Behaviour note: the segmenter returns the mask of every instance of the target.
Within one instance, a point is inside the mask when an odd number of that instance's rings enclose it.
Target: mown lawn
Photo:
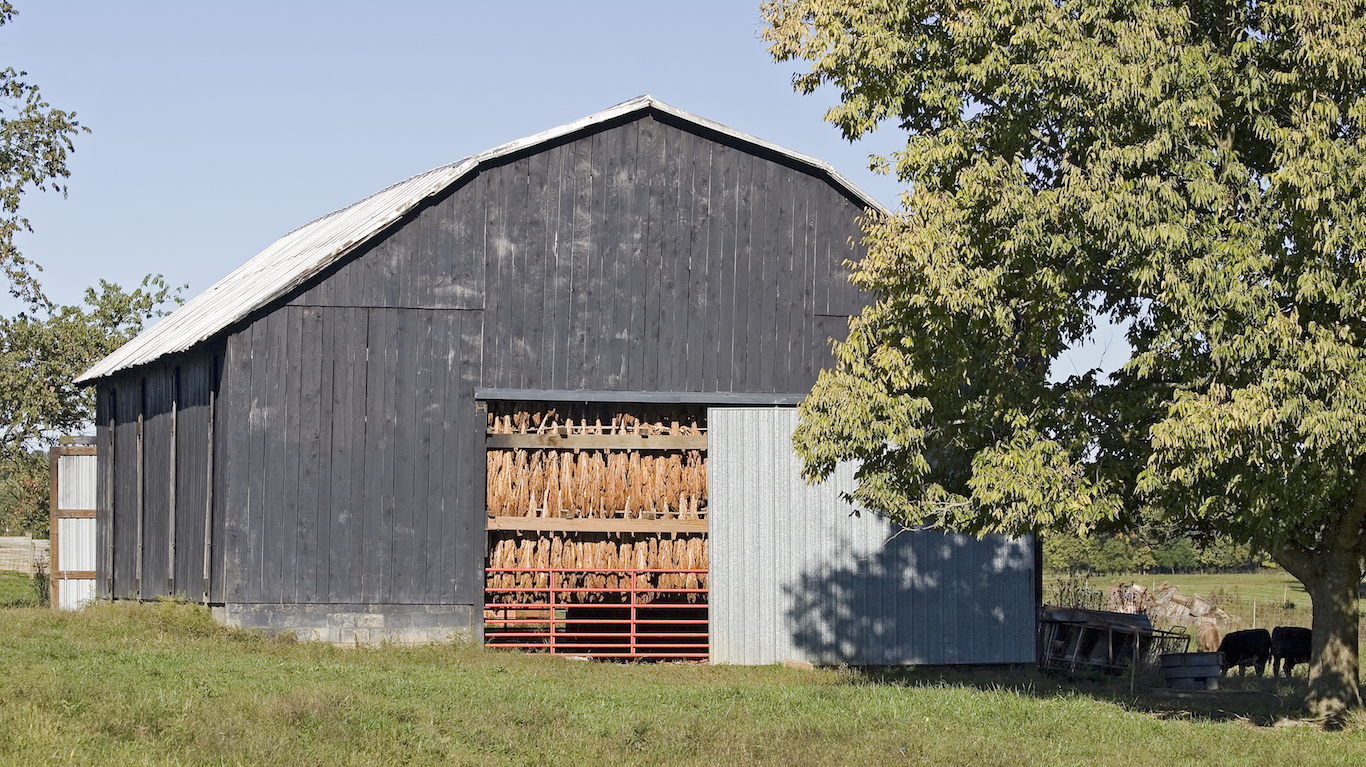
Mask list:
[[[1127,680],[1067,682],[1024,670],[868,671],[593,663],[489,651],[470,646],[343,649],[268,638],[216,628],[202,609],[181,603],[99,605],[76,614],[17,608],[0,611],[0,764],[624,764],[715,765],[719,764],[1170,765],[1366,764],[1366,725],[1330,734],[1303,724],[1284,726],[1302,691],[1302,680],[1280,681],[1263,691],[1179,698],[1148,692],[1154,680],[1139,679],[1137,695],[1129,695]]]

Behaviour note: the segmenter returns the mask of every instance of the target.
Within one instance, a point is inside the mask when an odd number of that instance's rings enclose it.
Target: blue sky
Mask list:
[[[45,267],[43,281],[53,299],[71,303],[99,276],[127,284],[155,272],[196,294],[291,229],[416,173],[570,121],[646,93],[691,112],[831,163],[876,197],[893,204],[898,186],[865,170],[869,151],[886,151],[898,143],[893,131],[871,146],[852,146],[820,118],[835,94],[805,97],[791,91],[792,67],[773,64],[759,38],[758,1],[663,3],[250,2],[216,3],[19,0],[16,20],[0,29],[0,64],[26,70],[51,104],[74,112],[93,132],[78,138],[68,197],[32,194],[22,204],[36,231],[20,240],[22,250]]]
[[[646,93],[680,108],[830,163],[884,204],[894,205],[901,186],[867,170],[867,156],[899,147],[903,138],[893,128],[851,145],[821,118],[837,94],[797,95],[790,85],[795,66],[774,64],[759,39],[758,0],[655,2],[271,2],[197,3],[138,0],[118,4],[88,0],[17,0],[18,17],[0,29],[0,65],[24,70],[52,105],[75,112],[92,133],[78,137],[68,195],[30,194],[22,206],[36,231],[18,238],[22,252],[44,266],[43,283],[51,299],[71,303],[100,277],[129,286],[156,272],[194,296],[291,229],[417,173],[576,119]],[[1107,336],[1086,361],[1112,342]]]

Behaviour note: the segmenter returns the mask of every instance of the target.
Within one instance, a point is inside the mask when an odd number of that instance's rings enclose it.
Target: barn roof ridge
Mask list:
[[[692,125],[771,152],[808,167],[871,208],[884,211],[885,207],[825,162],[763,140],[643,95],[589,116],[432,169],[385,188],[357,202],[324,215],[285,234],[261,252],[85,371],[74,382],[83,384],[187,350],[211,338],[304,284],[428,200],[488,162],[562,138],[633,113],[653,110]]]

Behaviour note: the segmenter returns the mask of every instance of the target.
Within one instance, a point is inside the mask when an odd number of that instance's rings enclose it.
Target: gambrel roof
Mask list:
[[[492,161],[545,144],[634,113],[654,111],[758,149],[774,153],[807,168],[814,175],[821,176],[869,208],[880,210],[884,207],[824,162],[786,149],[668,105],[645,95],[574,122],[524,138],[418,175],[294,230],[83,373],[75,382],[83,384],[187,350],[242,321],[253,312],[287,295],[350,253],[430,198]]]

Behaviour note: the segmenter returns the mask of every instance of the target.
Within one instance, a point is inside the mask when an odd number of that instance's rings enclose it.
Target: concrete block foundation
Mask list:
[[[257,604],[229,603],[211,607],[212,618],[219,624],[228,627],[258,630],[274,635],[289,632],[300,640],[325,642],[340,645],[371,645],[388,644],[410,646],[459,640],[482,641],[482,620],[476,621],[476,607],[469,605],[328,604]]]

